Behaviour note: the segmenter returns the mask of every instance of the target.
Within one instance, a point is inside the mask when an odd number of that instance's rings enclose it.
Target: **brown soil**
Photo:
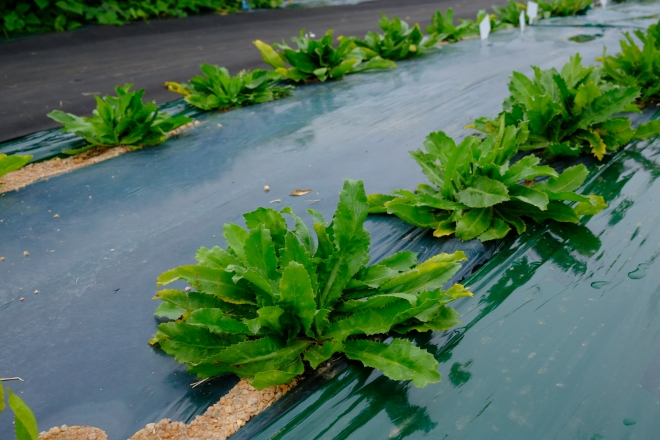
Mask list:
[[[197,417],[188,425],[182,422],[174,422],[168,419],[164,419],[156,423],[149,424],[132,436],[130,440],[225,440],[241,428],[253,417],[261,413],[268,407],[278,400],[299,382],[302,378],[297,378],[287,384],[273,387],[258,391],[246,381],[242,380],[225,396],[216,404],[212,406],[202,415]],[[107,440],[106,434],[98,428],[74,426],[70,427],[64,425],[40,434],[40,440]]]
[[[39,438],[41,440],[107,440],[107,435],[101,430],[97,428],[76,426],[68,427],[65,424],[60,427],[53,427],[47,432],[40,433]]]

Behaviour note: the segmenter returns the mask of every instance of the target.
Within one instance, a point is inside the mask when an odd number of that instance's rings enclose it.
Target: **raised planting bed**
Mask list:
[[[561,67],[577,50],[589,61],[602,53],[602,46],[615,47],[624,28],[582,29],[568,27],[529,27],[522,36],[517,30],[494,33],[487,44],[474,40],[444,47],[438,54],[399,64],[396,70],[347,77],[343,82],[300,87],[291,98],[225,113],[199,114],[200,125],[155,148],[144,149],[0,196],[0,242],[2,246],[0,308],[5,336],[1,342],[0,375],[26,379],[12,387],[32,406],[43,429],[64,423],[102,427],[110,438],[126,438],[145,425],[165,417],[184,422],[203,412],[238,381],[230,376],[190,388],[195,379],[170,357],[145,345],[159,323],[152,318],[156,277],[166,269],[190,263],[199,246],[223,245],[222,224],[241,221],[240,214],[262,206],[291,207],[299,213],[311,207],[331,217],[344,177],[364,179],[368,193],[386,193],[397,188],[412,188],[421,180],[417,165],[406,154],[419,147],[428,133],[441,128],[453,137],[463,137],[462,127],[479,116],[497,114],[506,95],[507,76],[514,70],[530,73],[529,65]],[[400,436],[424,432],[442,434],[448,426],[465,428],[489,402],[487,397],[474,404],[479,410],[453,416],[461,391],[476,383],[475,394],[491,384],[517,396],[538,396],[530,379],[517,388],[507,383],[508,372],[527,362],[550,362],[551,353],[541,353],[537,341],[517,340],[532,330],[545,338],[554,331],[581,346],[595,329],[589,328],[582,339],[565,336],[584,314],[571,315],[563,304],[562,289],[572,286],[601,294],[634,264],[626,283],[638,282],[654,254],[616,259],[617,241],[605,243],[608,227],[620,232],[622,240],[641,240],[652,231],[653,219],[630,218],[641,228],[636,234],[622,219],[635,203],[632,193],[654,185],[653,148],[638,144],[607,161],[583,191],[604,195],[611,207],[582,226],[567,227],[555,225],[535,229],[513,242],[470,281],[478,295],[457,305],[468,327],[416,340],[437,353],[444,382],[413,393],[408,383],[389,382],[369,369],[326,370],[327,383],[313,377],[290,394],[290,398],[239,431],[238,437],[291,432],[291,438],[326,432],[329,437]],[[392,218],[370,217],[366,225],[372,235],[372,262],[405,248],[421,252],[422,259],[441,252],[466,251],[469,261],[454,280],[463,278],[490,256],[496,245],[437,238]],[[546,429],[541,421],[532,423],[529,400],[496,414],[524,429]],[[528,301],[556,296],[556,313],[541,317],[523,311]],[[334,405],[359,387],[365,383],[360,416]],[[482,425],[481,434],[506,436],[515,430],[501,424]],[[520,359],[509,357],[522,341],[536,348]],[[569,39],[579,33],[600,36],[581,45]],[[491,376],[498,362],[509,363],[500,380]],[[296,199],[288,195],[292,190],[310,188],[312,192]],[[637,414],[625,414],[622,427],[641,420]],[[517,324],[505,332],[505,308]],[[617,276],[607,274],[608,264],[622,264]],[[497,337],[511,342],[505,354],[497,345]],[[629,304],[631,286],[616,297]],[[306,393],[323,405],[319,410],[304,399]],[[538,402],[568,411],[564,406],[538,398]],[[10,432],[10,422],[3,418],[0,432]],[[350,415],[330,417],[328,407]],[[574,383],[561,377],[559,391]],[[648,204],[639,208],[647,217],[652,214]],[[578,347],[565,352],[568,358],[583,349]],[[559,414],[547,423],[565,422]],[[644,245],[660,241],[649,235]],[[647,112],[636,120],[648,119],[653,113]],[[554,317],[560,323],[548,331]],[[451,366],[444,357],[453,352]],[[473,329],[492,324],[480,333]],[[565,371],[566,361],[555,363]]]

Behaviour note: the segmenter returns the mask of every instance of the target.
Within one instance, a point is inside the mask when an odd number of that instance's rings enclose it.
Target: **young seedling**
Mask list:
[[[302,30],[299,37],[295,37],[291,39],[297,46],[296,50],[284,43],[280,44],[276,43],[271,46],[258,40],[253,43],[259,49],[265,62],[270,65],[285,78],[296,82],[317,80],[322,82],[331,79],[342,79],[346,74],[375,69],[384,69],[397,67],[393,61],[385,60],[378,56],[369,59],[364,50],[358,47],[352,39],[347,38],[341,39],[338,48],[333,46],[332,30],[328,31],[321,39],[315,40]]]
[[[384,33],[372,32],[368,32],[363,40],[352,38],[356,45],[365,51],[369,59],[374,58],[378,56],[387,60],[397,61],[423,55],[437,43],[436,37],[425,37],[417,23],[411,27],[405,22],[394,16],[391,21],[383,14],[378,24]]]
[[[142,100],[145,89],[135,92],[130,91],[132,84],[115,88],[117,96],[96,97],[97,107],[93,112],[92,117],[81,117],[58,110],[49,113],[48,117],[64,125],[63,131],[73,133],[85,139],[90,145],[77,150],[70,150],[68,154],[76,154],[98,146],[117,146],[121,145],[133,148],[159,144],[167,140],[167,132],[175,129],[192,121],[189,117],[181,116],[170,117],[167,113],[159,111],[155,103],[151,102],[145,104]]]
[[[548,218],[561,222],[578,223],[580,216],[598,213],[606,205],[602,197],[594,195],[582,196],[575,192],[585,181],[589,170],[583,165],[576,165],[559,174],[551,166],[541,166],[539,157],[530,155],[512,163],[512,158],[517,154],[519,146],[525,144],[529,135],[526,122],[519,127],[505,126],[502,118],[497,132],[483,140],[471,135],[458,145],[443,132],[430,133],[424,144],[426,151],[418,150],[410,153],[432,185],[420,184],[415,192],[404,190],[393,191],[392,195],[373,194],[369,196],[369,212],[392,214],[415,226],[433,229],[436,237],[455,235],[465,241],[476,238],[481,241],[504,238],[514,228],[519,235],[526,230],[526,217],[540,223]],[[562,201],[579,202],[574,208]],[[537,178],[548,178],[537,182]]]
[[[311,210],[317,240],[303,221],[288,208],[278,211],[262,208],[244,215],[248,230],[234,224],[224,225],[224,234],[229,247],[201,248],[197,253],[197,265],[182,266],[164,273],[157,279],[160,287],[182,278],[193,287],[194,291],[162,290],[153,298],[164,302],[155,310],[157,316],[176,320],[160,324],[151,344],[157,345],[202,378],[232,373],[248,380],[258,389],[286,383],[304,372],[305,362],[313,370],[336,353],[341,353],[370,367],[378,368],[388,377],[395,380],[411,380],[418,388],[439,381],[438,363],[431,353],[417,347],[406,339],[395,338],[390,342],[380,342],[367,337],[374,335],[404,334],[413,331],[445,330],[459,323],[457,312],[446,305],[458,298],[472,295],[458,283],[445,291],[443,287],[459,269],[465,257],[462,252],[437,255],[419,265],[415,254],[409,251],[398,253],[368,267],[370,235],[363,225],[369,208],[362,181],[346,180],[333,220],[329,225],[318,212]],[[290,231],[282,213],[290,216],[296,227]]]
[[[202,110],[227,109],[275,100],[290,95],[292,86],[281,86],[277,84],[283,80],[281,74],[275,71],[266,71],[258,69],[251,71],[242,71],[232,78],[226,68],[205,64],[201,64],[202,76],[194,76],[189,83],[180,84],[175,82],[166,82],[165,85],[168,90],[184,95],[184,100]]]

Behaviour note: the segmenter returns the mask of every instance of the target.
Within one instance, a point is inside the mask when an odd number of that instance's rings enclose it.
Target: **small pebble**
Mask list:
[[[29,252],[28,251],[24,251],[23,254],[25,257],[29,256]]]
[[[195,126],[199,126],[201,123],[199,121],[195,120],[194,123]]]
[[[222,124],[217,124],[218,127],[222,127]]]
[[[114,248],[109,251],[113,252],[115,251],[115,250]]]
[[[265,186],[264,187],[264,191],[266,192],[270,191],[270,187],[267,185]]]
[[[89,196],[89,199],[92,199],[92,196]]]
[[[24,301],[25,299],[26,298],[22,297],[21,296],[20,301]]]
[[[36,294],[40,293],[39,290],[35,290],[34,294],[35,293]]]
[[[60,214],[56,214],[52,217],[57,218],[61,217],[58,215]]]
[[[0,261],[5,261],[5,257],[0,257]]]
[[[187,291],[187,292],[191,291],[191,287],[190,286],[186,286],[188,287],[185,287],[185,291]]]

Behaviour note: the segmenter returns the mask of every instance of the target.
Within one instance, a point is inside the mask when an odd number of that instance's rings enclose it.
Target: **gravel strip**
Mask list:
[[[156,423],[149,424],[132,436],[130,440],[225,440],[241,428],[253,417],[261,413],[300,382],[302,378],[298,378],[285,385],[272,387],[259,391],[254,388],[245,380],[240,381],[228,394],[222,397],[218,403],[208,408],[204,414],[195,418],[190,424],[163,419]],[[55,427],[46,432],[41,432],[39,440],[107,440],[107,435],[99,428],[75,426],[71,427]]]
[[[42,440],[107,440],[107,435],[101,430],[97,428],[76,426],[69,427],[63,424],[61,427],[53,427],[47,432],[43,432],[39,434],[39,439]]]
[[[121,146],[112,148],[102,147],[98,147],[83,153],[63,159],[57,157],[51,160],[33,163],[0,177],[0,193],[17,190],[35,182],[80,168],[104,161],[118,156],[131,151],[128,147]]]

